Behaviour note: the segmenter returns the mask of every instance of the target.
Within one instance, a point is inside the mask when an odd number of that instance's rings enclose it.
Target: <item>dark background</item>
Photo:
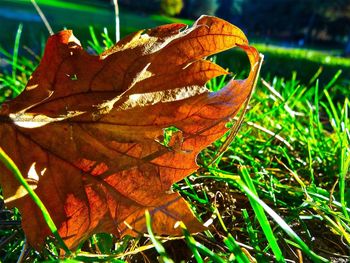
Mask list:
[[[319,45],[324,48],[328,46],[343,48],[344,54],[350,55],[350,0],[182,0],[174,0],[162,2],[183,2],[183,7],[181,12],[176,16],[194,19],[203,14],[215,15],[233,23],[242,28],[250,34],[268,41],[277,40],[283,41],[285,45]],[[160,8],[162,0],[135,1],[131,0],[119,0],[120,5],[141,12],[161,12],[165,13],[168,10]]]

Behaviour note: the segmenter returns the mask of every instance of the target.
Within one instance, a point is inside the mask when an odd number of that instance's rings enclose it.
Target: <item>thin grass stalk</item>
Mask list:
[[[35,0],[31,0],[32,3],[42,20],[46,27],[50,35],[50,36],[54,35],[54,33],[51,26],[50,25],[44,14],[38,5]]]
[[[346,208],[350,206],[350,201],[346,201],[346,176],[349,171],[350,165],[350,155],[346,154],[350,151],[349,145],[349,141],[350,137],[348,133],[349,132],[348,127],[349,127],[348,122],[349,122],[348,105],[349,101],[347,99],[344,104],[343,113],[343,120],[345,120],[341,123],[342,129],[341,135],[340,137],[341,147],[340,170],[339,179],[339,183],[340,201],[342,205],[342,210],[344,214],[347,219],[350,219],[349,213],[347,212]],[[346,137],[349,136],[348,138]]]
[[[120,38],[120,26],[119,11],[118,0],[113,0],[115,15],[115,24],[116,42],[119,42]]]
[[[19,257],[17,261],[17,263],[22,263],[23,261],[24,259],[25,261],[25,256],[28,246],[27,240],[25,237],[24,242],[24,243]]]

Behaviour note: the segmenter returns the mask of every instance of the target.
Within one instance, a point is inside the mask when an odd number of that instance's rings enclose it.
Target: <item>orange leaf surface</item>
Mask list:
[[[200,151],[222,136],[228,129],[224,126],[236,113],[251,93],[258,71],[258,52],[248,42],[241,30],[227,22],[214,17],[203,16],[191,27],[186,29],[183,24],[171,24],[136,33],[122,40],[99,56],[93,56],[84,51],[70,30],[62,31],[49,38],[40,64],[33,74],[24,91],[15,99],[2,107],[0,113],[4,121],[0,125],[0,145],[12,159],[48,209],[62,237],[69,248],[74,249],[84,240],[96,232],[108,232],[120,236],[146,231],[144,213],[147,208],[152,216],[152,226],[155,233],[171,235],[181,234],[179,229],[173,228],[176,221],[183,221],[191,232],[201,231],[203,227],[194,216],[186,203],[179,194],[169,192],[171,185],[197,170],[196,157]],[[30,244],[39,249],[50,232],[39,210],[10,172],[1,164],[0,182],[6,203],[10,207],[18,207],[22,215],[22,225]],[[202,58],[236,46],[241,47],[248,55],[251,65],[250,75],[244,80],[232,80],[219,92],[209,92],[204,84],[211,78],[228,73],[219,66]],[[179,130],[174,133],[168,143],[163,143],[164,128],[175,127]]]

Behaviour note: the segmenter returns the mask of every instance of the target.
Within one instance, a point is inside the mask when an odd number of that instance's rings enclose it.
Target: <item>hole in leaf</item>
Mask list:
[[[173,146],[175,142],[179,140],[183,132],[174,126],[170,126],[168,127],[163,129],[163,134],[157,141],[162,145],[167,147],[171,147]]]

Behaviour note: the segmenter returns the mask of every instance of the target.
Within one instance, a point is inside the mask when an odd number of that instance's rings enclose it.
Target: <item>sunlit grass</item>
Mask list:
[[[298,59],[302,58],[311,61],[319,63],[323,65],[333,65],[350,66],[350,59],[334,54],[330,51],[322,51],[305,48],[293,48],[283,47],[275,45],[271,45],[263,44],[258,42],[256,43],[252,43],[260,52],[265,53],[274,53],[280,55],[288,56],[292,58]]]
[[[290,79],[275,77],[271,71],[270,76],[260,81],[253,97],[242,128],[225,154],[211,165],[211,161],[225,138],[214,144],[198,156],[199,171],[173,186],[174,190],[178,191],[187,199],[196,215],[208,226],[208,230],[197,235],[190,235],[184,225],[179,225],[183,231],[183,237],[178,238],[154,236],[148,219],[148,235],[137,238],[126,237],[120,240],[108,234],[95,235],[81,245],[74,258],[86,262],[127,262],[145,259],[153,261],[159,257],[165,262],[176,261],[180,256],[184,261],[206,262],[301,262],[307,258],[313,262],[324,262],[333,258],[345,260],[349,254],[350,238],[349,176],[350,154],[350,145],[349,100],[347,96],[334,98],[333,88],[340,85],[339,75],[335,75],[327,84],[318,82],[319,74],[311,75],[307,84],[300,84],[295,73]],[[2,261],[16,261],[25,247],[24,235],[18,224],[20,217],[17,211],[2,210],[0,227],[0,256]],[[13,53],[2,52],[11,66],[8,72],[1,75],[2,92],[9,91],[12,98],[22,90],[38,61],[17,56],[20,34],[19,32]],[[59,258],[59,251],[52,241],[48,241],[41,255],[32,249],[25,249],[27,260],[37,261],[44,260],[53,260]],[[113,44],[106,31],[102,37],[91,28],[92,39],[89,45],[98,53]],[[208,85],[211,90],[219,90],[227,81],[228,77],[213,79]],[[347,88],[343,86],[344,90],[337,89],[347,95]],[[293,56],[293,52],[284,51],[288,55]]]

